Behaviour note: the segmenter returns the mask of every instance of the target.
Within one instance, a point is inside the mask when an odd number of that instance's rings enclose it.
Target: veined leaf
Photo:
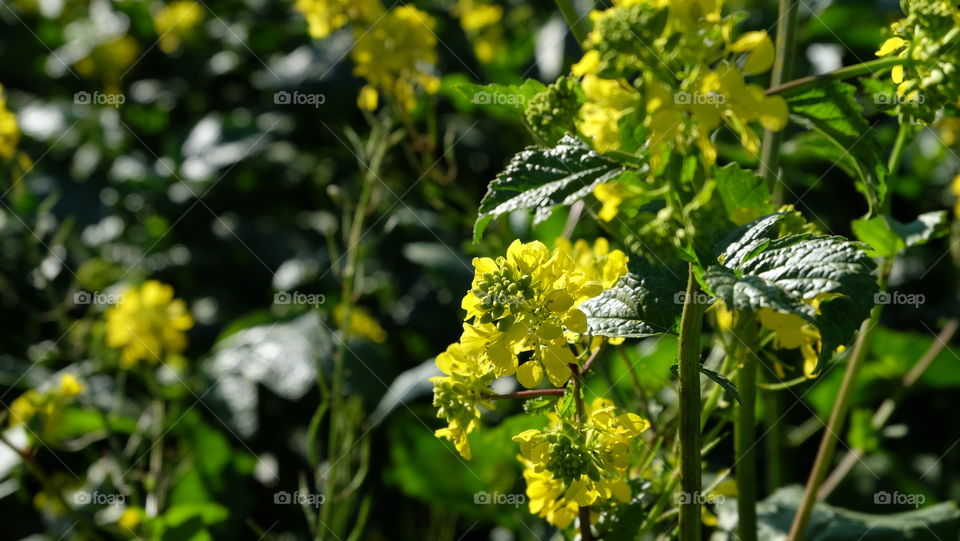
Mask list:
[[[578,307],[588,316],[588,333],[597,336],[639,338],[672,331],[682,309],[685,277],[682,269],[650,264],[638,258],[631,258],[627,273],[611,288],[592,299],[586,301]]]
[[[736,387],[735,384],[728,379],[719,372],[712,370],[700,365],[699,370],[701,373],[719,385],[727,395],[738,403],[741,403],[739,392]],[[679,378],[679,366],[675,364],[670,367],[671,372],[675,378]]]
[[[737,225],[748,223],[762,216],[766,216],[775,211],[775,207],[772,203],[772,196],[763,178],[751,171],[745,170],[735,163],[731,163],[724,167],[716,169],[715,176],[717,184],[716,189],[726,209],[730,220]]]
[[[806,234],[793,234],[778,238],[780,221],[787,215],[777,214],[761,219],[739,230],[724,248],[719,258],[722,264],[708,267],[702,277],[710,290],[733,310],[754,312],[766,307],[782,314],[794,314],[819,328],[821,338],[820,365],[828,359],[839,345],[848,343],[859,324],[868,316],[878,289],[873,272],[876,266],[863,250],[861,245],[836,236],[813,236]]]
[[[474,230],[474,242],[478,242],[489,222],[494,218],[519,209],[531,209],[535,211],[534,224],[539,223],[549,217],[554,207],[558,205],[569,205],[590,194],[594,186],[614,179],[626,170],[620,164],[592,151],[578,139],[569,135],[563,137],[556,147],[551,148],[531,147],[514,156],[505,169],[490,183],[487,193],[481,202]]]
[[[885,215],[867,219],[855,220],[852,225],[854,232],[859,240],[870,245],[872,249],[867,253],[874,257],[893,257],[908,247],[924,244],[930,240],[946,233],[947,221],[946,211],[935,211],[919,215],[916,219],[908,223],[902,223],[891,217]]]
[[[886,197],[886,166],[879,146],[871,133],[872,128],[863,118],[863,111],[854,96],[857,87],[835,80],[788,99],[791,113],[795,121],[821,134],[836,145],[841,153],[840,159],[858,173],[857,188],[866,198],[871,214],[876,212]]]

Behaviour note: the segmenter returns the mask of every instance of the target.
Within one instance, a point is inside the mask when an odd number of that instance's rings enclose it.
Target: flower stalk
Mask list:
[[[681,318],[678,353],[679,405],[680,487],[682,496],[679,508],[680,541],[699,541],[701,536],[700,507],[699,496],[701,487],[700,410],[701,406],[700,385],[700,340],[702,320],[706,305],[700,302],[700,288],[691,265],[688,271],[688,280]]]

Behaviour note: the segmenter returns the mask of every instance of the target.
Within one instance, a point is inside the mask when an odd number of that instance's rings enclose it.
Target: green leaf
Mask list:
[[[715,174],[717,191],[728,213],[730,220],[739,226],[772,213],[776,210],[772,202],[772,196],[763,178],[751,171],[744,170],[735,163],[731,163],[724,167],[716,169]]]
[[[679,268],[651,264],[641,259],[631,257],[627,272],[615,285],[598,296],[581,304],[579,308],[588,316],[588,333],[595,336],[639,338],[673,331],[682,309],[682,295],[684,291],[684,272]]]
[[[908,223],[902,223],[891,217],[884,215],[875,217],[868,220],[864,219],[856,220],[852,223],[853,230],[858,239],[870,245],[873,249],[867,252],[873,257],[892,257],[909,247],[925,244],[931,239],[941,236],[947,232],[947,216],[946,211],[935,211],[919,215],[916,219]]]
[[[778,238],[780,222],[787,216],[783,214],[776,214],[761,219],[739,230],[723,249],[719,258],[722,264],[708,267],[702,276],[710,291],[725,302],[731,310],[755,312],[765,307],[780,313],[795,315],[818,327],[821,337],[820,365],[827,361],[838,346],[849,342],[860,323],[868,316],[878,289],[873,273],[876,264],[864,253],[861,245],[836,236],[812,236],[808,234],[793,234]],[[819,296],[819,310],[812,304]]]
[[[735,384],[718,372],[707,368],[701,365],[700,368],[700,372],[719,385],[724,389],[726,395],[741,404],[740,396]],[[671,372],[675,378],[679,377],[679,366],[675,364],[670,367]]]
[[[832,142],[842,153],[838,160],[844,162],[856,172],[858,177],[857,188],[866,198],[871,214],[876,212],[886,197],[886,167],[881,150],[872,133],[872,128],[863,117],[863,111],[855,98],[856,87],[840,81],[834,81],[819,86],[789,99],[788,102],[792,116],[798,123],[818,132]]]
[[[535,210],[534,223],[539,223],[549,217],[554,207],[558,205],[569,205],[590,194],[594,186],[612,180],[624,172],[624,168],[619,164],[592,151],[579,139],[567,135],[554,148],[529,147],[513,157],[505,169],[490,183],[487,193],[481,202],[474,230],[474,242],[479,242],[485,228],[493,218],[521,209]]]
[[[451,87],[473,105],[496,113],[500,116],[508,115],[512,116],[523,113],[526,103],[538,93],[545,90],[546,86],[537,80],[527,79],[520,85],[512,85],[496,84],[480,85],[469,83],[456,84]]]
[[[873,413],[870,409],[858,408],[851,415],[850,426],[848,436],[849,443],[852,448],[862,451],[866,453],[871,453],[877,450],[879,446],[879,436],[878,431],[873,425],[872,421]]]

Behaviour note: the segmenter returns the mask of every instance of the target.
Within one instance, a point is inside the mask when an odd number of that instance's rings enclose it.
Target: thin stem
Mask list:
[[[907,65],[913,62],[909,59],[897,57],[886,57],[840,68],[824,74],[807,76],[784,83],[767,89],[766,95],[780,95],[784,97],[793,96],[820,85],[828,82],[848,79],[871,74],[888,69],[898,65]]]
[[[586,40],[588,32],[584,18],[579,15],[575,8],[573,0],[554,0],[557,6],[577,42],[582,48]]]
[[[960,326],[958,319],[950,319],[927,350],[914,367],[901,379],[901,386],[893,396],[883,401],[872,417],[871,424],[876,431],[883,428],[895,409],[897,402],[901,399],[908,389],[912,387],[944,349],[957,331]],[[850,449],[823,484],[818,493],[818,499],[823,501],[827,498],[865,453],[862,449]]]
[[[795,45],[794,40],[798,18],[798,0],[780,0],[776,39],[776,54],[770,82],[772,87],[778,87],[790,76],[793,69]],[[765,130],[764,134],[761,158],[761,169],[760,173],[767,181],[768,186],[772,185],[777,177],[777,172],[783,135],[783,131]]]
[[[581,429],[587,421],[587,417],[581,392],[582,382],[582,374],[576,364],[570,363],[568,366],[572,374],[573,390],[576,407],[577,423],[579,429]],[[591,525],[590,506],[579,506],[579,512],[580,532],[582,541],[594,541]]]
[[[740,354],[740,368],[737,374],[737,386],[741,399],[734,428],[735,435],[736,475],[739,539],[743,541],[757,541],[757,525],[756,502],[757,498],[756,475],[755,427],[756,423],[756,385],[758,366],[756,354],[753,350],[757,328],[752,324],[752,315],[741,314],[745,323],[738,325],[739,337],[742,342],[738,350]]]
[[[484,397],[491,400],[520,399],[525,399],[549,396],[561,396],[564,394],[565,390],[561,388],[553,388],[549,389],[536,389],[520,391],[512,393],[488,395]]]
[[[688,280],[681,319],[678,352],[679,408],[680,481],[682,497],[679,511],[680,541],[699,541],[701,534],[700,509],[701,467],[700,436],[700,338],[703,314],[707,306],[699,301],[699,287],[691,264],[688,271]]]

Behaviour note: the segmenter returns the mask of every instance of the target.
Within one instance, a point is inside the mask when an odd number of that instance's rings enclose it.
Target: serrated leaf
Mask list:
[[[741,229],[739,236],[724,247],[719,258],[722,264],[709,267],[702,276],[708,288],[732,310],[754,312],[766,307],[780,313],[795,315],[818,327],[821,337],[820,366],[828,359],[839,345],[848,343],[860,323],[868,316],[878,289],[873,273],[875,265],[858,244],[836,236],[813,236],[805,234],[795,234],[777,238],[778,224],[786,215],[778,214],[763,218]],[[821,300],[818,310],[812,303],[818,296]]]
[[[935,211],[919,215],[915,220],[908,223],[904,223],[885,215],[879,216],[869,219],[855,220],[852,224],[852,229],[859,240],[870,245],[872,249],[868,253],[873,257],[892,257],[909,247],[924,244],[930,240],[946,233],[947,227],[947,216],[945,211]]]
[[[857,188],[866,198],[871,214],[878,210],[886,197],[886,167],[881,150],[871,133],[872,127],[863,119],[863,111],[855,98],[856,86],[835,80],[788,99],[791,114],[795,121],[821,134],[836,145],[841,153],[837,161],[846,162],[858,175]]]
[[[716,169],[715,176],[717,184],[717,190],[732,222],[739,225],[751,222],[762,216],[768,215],[775,211],[772,201],[772,196],[764,179],[751,171],[744,170],[735,163],[731,163],[724,167]]]
[[[553,148],[529,147],[513,157],[505,169],[491,182],[481,203],[474,229],[474,242],[479,242],[485,228],[493,218],[521,209],[534,209],[534,224],[539,223],[549,217],[554,207],[560,205],[569,205],[590,194],[594,186],[612,180],[624,172],[624,168],[618,163],[592,151],[581,141],[575,137],[567,135]]]
[[[628,271],[615,285],[598,296],[581,304],[579,308],[588,316],[588,333],[595,336],[639,338],[672,331],[682,309],[682,295],[684,291],[684,273],[682,269],[651,264],[638,258],[631,258],[628,267]]]

